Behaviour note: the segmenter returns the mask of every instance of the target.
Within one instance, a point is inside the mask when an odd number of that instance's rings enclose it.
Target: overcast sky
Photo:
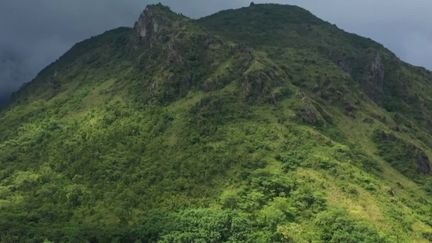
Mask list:
[[[30,81],[42,68],[54,61],[72,46],[76,42],[119,26],[131,26],[148,3],[161,2],[169,6],[175,11],[194,18],[202,17],[223,9],[236,8],[249,5],[250,1],[240,0],[164,0],[157,1],[141,0],[0,0],[0,101],[22,85],[22,83]],[[394,52],[402,59],[413,64],[422,66],[432,69],[432,29],[430,25],[432,21],[432,0],[426,0],[281,0],[269,1],[271,2],[297,5],[305,8],[324,20],[334,23],[344,30],[369,37],[383,44]],[[258,0],[254,3],[268,2]]]

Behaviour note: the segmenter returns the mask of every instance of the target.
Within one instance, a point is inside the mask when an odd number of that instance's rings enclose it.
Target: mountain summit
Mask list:
[[[146,8],[140,16],[138,21],[135,24],[134,28],[136,32],[141,39],[150,39],[156,35],[160,34],[167,33],[174,31],[179,28],[175,24],[187,19],[183,17],[178,15],[171,11],[168,7],[167,7],[160,4],[156,5],[150,5],[146,7]]]
[[[147,6],[133,28],[118,28],[79,43],[16,93],[11,103],[0,111],[0,242],[337,242],[432,242],[432,72],[404,63],[383,46],[369,39],[345,32],[296,6],[269,4],[252,4],[248,7],[224,11],[196,20],[181,15],[160,4]]]

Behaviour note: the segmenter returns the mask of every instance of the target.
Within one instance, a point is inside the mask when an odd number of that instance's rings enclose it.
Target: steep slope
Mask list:
[[[403,63],[389,51],[373,41],[344,32],[297,7],[268,4],[221,12],[197,21],[174,13],[162,5],[153,5],[146,8],[133,28],[120,28],[79,43],[14,95],[13,102],[0,113],[0,238],[2,242],[40,241],[69,242],[226,242],[427,242],[432,240],[431,117],[432,73]]]
[[[323,66],[322,62],[327,61],[331,65],[336,65],[338,70],[350,76],[347,80],[355,82],[346,84],[349,88],[348,92],[344,89],[343,93],[360,90],[379,106],[391,113],[397,113],[396,121],[405,125],[406,119],[424,129],[417,132],[417,136],[431,132],[432,102],[430,97],[431,89],[431,72],[402,62],[392,53],[380,45],[368,39],[344,32],[335,26],[320,20],[301,8],[288,6],[282,7],[278,5],[266,4],[268,5],[256,5],[237,10],[226,10],[198,21],[203,24],[210,30],[231,40],[266,51],[271,57],[285,67],[287,72],[293,76],[298,71],[305,73],[305,66]],[[317,82],[317,78],[310,78],[302,80],[294,76],[298,84],[316,92],[323,92],[322,83],[332,83],[324,79]],[[421,140],[431,146],[431,136],[426,136]],[[356,85],[359,89],[352,89],[350,85]],[[294,55],[298,55],[297,59],[292,60]],[[330,67],[325,71],[328,75]]]

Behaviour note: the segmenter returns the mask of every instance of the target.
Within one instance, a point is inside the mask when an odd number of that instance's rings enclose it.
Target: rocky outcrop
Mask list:
[[[272,80],[272,74],[268,72],[261,71],[257,71],[257,72],[250,73],[244,76],[244,77],[241,83],[241,89],[244,96],[247,100],[252,101],[262,98],[262,96],[267,95],[270,93],[272,86],[271,84]]]
[[[298,92],[296,97],[300,98],[301,103],[299,108],[296,109],[298,109],[297,114],[298,119],[302,122],[307,124],[312,125],[318,126],[323,124],[323,119],[320,113],[316,107],[314,105],[311,99],[308,97],[302,92]]]
[[[368,65],[367,70],[365,84],[365,91],[368,96],[372,99],[376,101],[380,99],[380,94],[383,92],[385,75],[385,67],[380,53],[376,53],[371,59]]]
[[[431,167],[429,159],[427,155],[422,151],[418,151],[417,156],[417,169],[419,173],[424,174],[429,174],[431,171]]]
[[[382,89],[384,83],[384,79],[385,75],[384,65],[382,61],[381,56],[378,52],[370,63],[369,70],[368,82],[375,84],[376,87]]]
[[[154,40],[162,40],[174,32],[174,30],[178,29],[176,25],[186,18],[173,12],[167,7],[160,4],[155,5],[148,5],[140,16],[134,27],[138,39],[143,40],[149,41]]]
[[[238,58],[238,63],[244,63],[248,64],[243,66],[248,69],[243,73],[242,78],[240,81],[241,91],[242,95],[247,101],[251,102],[268,101],[272,99],[271,94],[274,88],[278,87],[281,83],[282,78],[278,72],[278,68],[270,63],[268,63],[266,59],[259,56],[254,55],[253,50],[242,50]]]
[[[403,139],[398,137],[391,133],[381,131],[375,133],[375,141],[382,157],[394,167],[402,173],[410,177],[415,177],[418,175],[430,174],[432,171],[429,158],[425,151],[419,147]]]

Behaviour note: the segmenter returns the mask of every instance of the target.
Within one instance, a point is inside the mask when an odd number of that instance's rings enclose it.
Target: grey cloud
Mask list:
[[[340,27],[345,30],[369,37],[383,44],[398,55],[403,60],[416,65],[432,68],[432,50],[431,46],[432,40],[432,30],[430,26],[432,19],[430,12],[432,8],[432,1],[424,0],[414,0],[410,1],[402,0],[384,0],[380,1],[372,0],[333,0],[327,1],[305,0],[295,0],[290,2],[304,7],[325,20],[335,23]]]
[[[147,3],[142,1],[86,0],[37,0],[33,1],[23,0],[0,0],[0,31],[1,35],[0,42],[0,102],[4,101],[9,94],[17,89],[25,82],[29,81],[44,67],[59,57],[75,43],[89,37],[119,26],[130,26],[138,14]]]
[[[0,101],[23,83],[31,80],[37,72],[60,56],[75,43],[89,37],[119,26],[131,26],[146,4],[160,2],[148,0],[44,0],[0,0]],[[354,32],[369,37],[382,43],[396,53],[403,59],[414,64],[432,68],[432,29],[428,26],[432,21],[432,16],[428,13],[432,7],[432,2],[428,0],[385,0],[381,1],[371,0],[329,0],[325,1],[315,0],[275,0],[276,3],[300,5],[318,16],[350,32]],[[223,9],[236,8],[248,5],[250,1],[244,0],[162,0],[161,2],[169,6],[174,10],[194,18],[202,17]],[[269,2],[259,0],[255,3]]]

